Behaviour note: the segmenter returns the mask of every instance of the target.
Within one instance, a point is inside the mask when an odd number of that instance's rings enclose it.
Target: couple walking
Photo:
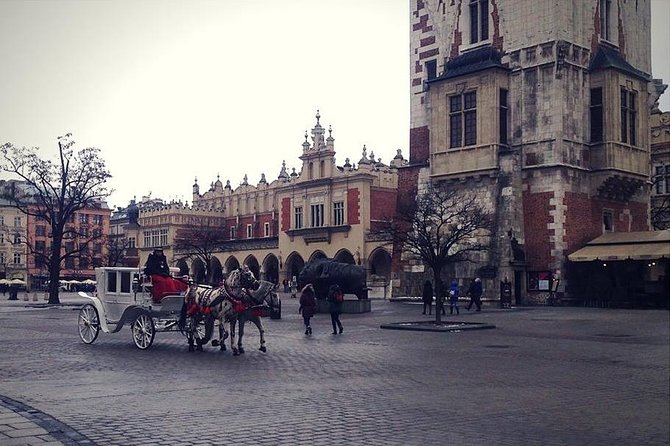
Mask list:
[[[312,284],[308,284],[302,289],[299,302],[300,306],[298,312],[302,314],[305,327],[305,335],[312,335],[311,319],[314,315],[316,311],[316,298],[314,288]],[[342,307],[344,299],[344,295],[339,285],[335,284],[330,286],[327,299],[329,303],[329,309],[333,331],[332,335],[340,334],[343,332],[343,326],[339,318],[342,311]]]
[[[426,280],[424,284],[423,297],[423,314],[426,314],[426,309],[428,309],[429,315],[432,315],[433,290],[432,283],[428,280]],[[459,294],[459,289],[457,281],[453,280],[448,291],[450,314],[453,314],[454,308],[459,315],[459,308],[458,304]],[[442,309],[442,315],[447,314],[443,304]],[[438,311],[437,306],[436,307],[436,311]]]

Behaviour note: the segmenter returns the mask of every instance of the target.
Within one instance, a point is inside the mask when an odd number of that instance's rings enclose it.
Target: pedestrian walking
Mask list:
[[[476,311],[481,311],[481,297],[483,293],[483,289],[481,279],[478,277],[471,282],[468,293],[470,300],[466,308],[469,311],[474,303],[476,307]]]
[[[457,316],[459,313],[458,298],[459,300],[459,288],[457,280],[452,280],[450,287],[449,294],[450,314],[453,315],[454,307],[456,311]]]
[[[295,276],[293,276],[291,282],[290,281],[290,286],[291,298],[296,298],[297,290],[297,281]]]
[[[299,304],[298,312],[302,315],[305,327],[305,335],[312,335],[311,320],[315,313],[316,309],[316,301],[314,288],[312,284],[308,284],[302,289]]]
[[[327,299],[329,303],[329,309],[333,331],[333,335],[338,334],[338,328],[341,335],[343,331],[343,326],[339,318],[342,311],[342,308],[344,297],[343,293],[339,285],[335,284],[330,286],[328,293]]]
[[[424,283],[422,300],[423,298],[423,312],[422,314],[426,315],[426,308],[428,308],[429,313],[427,314],[432,315],[433,290],[431,281],[427,279]]]
[[[288,294],[290,290],[289,285],[289,281],[286,279],[285,278],[282,282],[283,288],[284,290],[285,291],[283,292]]]

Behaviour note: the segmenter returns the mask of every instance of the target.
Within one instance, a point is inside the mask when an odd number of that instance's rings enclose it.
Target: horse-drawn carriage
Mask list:
[[[274,284],[257,280],[248,271],[238,270],[231,272],[221,287],[215,288],[190,283],[185,293],[163,296],[159,300],[152,296],[152,285],[150,277],[144,275],[139,268],[125,267],[96,267],[97,295],[79,294],[91,300],[80,309],[78,319],[78,330],[81,340],[87,344],[93,343],[101,330],[106,333],[115,333],[121,330],[126,324],[130,324],[133,341],[137,348],[144,350],[152,345],[156,332],[180,331],[189,339],[189,350],[193,350],[193,343],[197,344],[199,350],[211,340],[215,322],[219,323],[219,341],[212,343],[226,350],[223,342],[228,335],[223,324],[229,323],[231,331],[231,347],[234,354],[245,351],[241,347],[244,323],[249,320],[257,324],[261,335],[261,350],[265,351],[263,332],[260,316],[279,311],[280,305]],[[239,324],[240,335],[238,345],[234,345],[235,324]],[[172,268],[170,273],[177,273],[178,269]]]

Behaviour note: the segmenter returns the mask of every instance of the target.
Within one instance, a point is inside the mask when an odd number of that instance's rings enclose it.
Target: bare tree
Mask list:
[[[105,235],[90,230],[90,226],[82,225],[76,226],[72,223],[77,212],[83,209],[100,207],[111,192],[105,185],[111,174],[107,171],[104,160],[99,156],[99,148],[86,148],[75,152],[70,133],[58,138],[58,159],[54,161],[40,158],[38,148],[17,147],[10,143],[0,146],[0,170],[11,174],[23,182],[26,186],[21,193],[17,191],[3,192],[3,197],[24,214],[46,223],[50,228],[51,246],[42,252],[32,249],[37,264],[45,265],[49,272],[49,304],[59,304],[59,280],[61,268],[68,258],[85,258],[93,241],[101,239]],[[63,249],[66,242],[68,249]]]
[[[106,241],[106,257],[104,262],[106,266],[120,266],[125,265],[126,255],[126,251],[130,246],[129,240],[127,237],[107,236]]]
[[[474,252],[487,250],[489,246],[486,242],[493,221],[491,215],[478,200],[474,193],[457,191],[442,185],[430,186],[426,192],[419,195],[412,202],[400,203],[396,216],[383,227],[378,232],[393,240],[394,245],[416,259],[420,260],[432,270],[434,279],[437,301],[436,322],[441,323],[443,286],[440,273],[449,265],[471,260],[470,255]]]
[[[194,217],[194,221],[192,225],[177,230],[174,241],[175,251],[176,255],[193,260],[198,259],[204,263],[205,267],[205,277],[207,282],[211,284],[214,278],[211,269],[211,262],[214,257],[214,253],[220,251],[222,245],[226,240],[226,232],[219,219],[206,217]]]

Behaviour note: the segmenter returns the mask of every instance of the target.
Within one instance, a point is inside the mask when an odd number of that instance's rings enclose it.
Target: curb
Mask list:
[[[413,322],[401,322],[385,324],[381,324],[380,328],[385,329],[418,331],[441,332],[457,332],[473,330],[492,329],[496,328],[494,324],[471,322],[444,322],[438,326],[434,321],[415,321]]]
[[[0,394],[0,405],[7,408],[43,429],[52,437],[66,446],[80,446],[84,445],[91,446],[95,446],[96,443],[68,426],[43,412],[25,404]]]

